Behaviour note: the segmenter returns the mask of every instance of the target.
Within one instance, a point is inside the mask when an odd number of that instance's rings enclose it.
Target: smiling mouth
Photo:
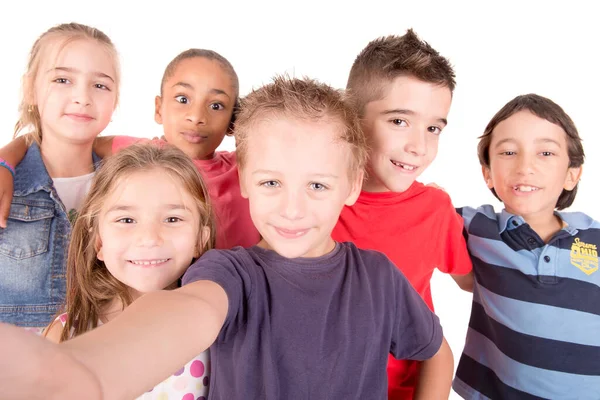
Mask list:
[[[418,167],[414,165],[408,164],[393,160],[390,160],[392,164],[406,171],[410,172],[415,171]]]
[[[310,229],[294,229],[294,230],[276,227],[275,228],[275,229],[279,235],[280,235],[286,238],[297,238],[302,236],[306,234],[309,230]]]
[[[164,258],[166,259],[162,259],[142,260],[128,260],[128,262],[138,266],[144,266],[142,267],[151,266],[157,266],[165,263],[171,259],[169,258]]]
[[[66,116],[74,120],[79,121],[89,121],[93,120],[93,117],[87,114],[73,113],[67,113]]]
[[[533,192],[539,190],[539,188],[537,187],[526,185],[515,185],[517,186],[513,186],[513,190],[514,190],[518,192]]]

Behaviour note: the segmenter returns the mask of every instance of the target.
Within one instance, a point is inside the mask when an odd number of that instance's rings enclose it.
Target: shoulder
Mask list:
[[[358,248],[353,242],[344,242],[339,244],[343,247],[342,250],[346,253],[345,262],[350,263],[354,263],[357,269],[363,270],[366,275],[371,276],[375,276],[375,275],[388,277],[397,273],[402,274],[388,256],[382,252],[377,250],[370,250]]]
[[[476,208],[465,206],[467,207],[461,207],[456,209],[456,212],[462,217],[464,221],[464,225],[467,230],[470,228],[473,223],[477,224],[477,221],[486,221],[495,225],[497,225],[498,215],[492,205],[483,205]]]
[[[413,187],[408,190],[414,190],[418,201],[419,207],[424,207],[431,210],[432,212],[441,213],[445,215],[456,212],[449,194],[445,191],[436,187],[424,185],[419,182],[415,182]]]
[[[587,214],[583,212],[558,212],[558,214],[564,222],[565,222],[570,226],[580,231],[587,230],[600,230],[600,222],[599,222]]]
[[[227,151],[219,151],[215,153],[215,157],[219,157],[225,160],[230,160],[228,161],[236,162],[237,159],[235,150],[231,152]]]
[[[242,247],[236,247],[228,250],[222,249],[213,249],[206,252],[190,266],[184,275],[183,280],[184,284],[203,279],[213,280],[219,282],[224,279],[230,279],[235,276],[243,275],[244,271],[248,269],[249,265],[253,264],[253,260],[248,250]]]

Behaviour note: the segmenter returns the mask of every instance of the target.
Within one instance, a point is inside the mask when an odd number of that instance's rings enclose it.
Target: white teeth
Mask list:
[[[392,161],[393,164],[404,169],[410,171],[412,171],[417,168],[414,166],[409,166],[398,162]]]
[[[136,265],[154,265],[163,263],[169,260],[167,259],[161,259],[159,260],[155,260],[141,261],[131,260],[130,262]]]
[[[519,186],[515,186],[514,189],[517,191],[525,192],[529,192],[538,190],[538,188],[530,186],[520,185]]]

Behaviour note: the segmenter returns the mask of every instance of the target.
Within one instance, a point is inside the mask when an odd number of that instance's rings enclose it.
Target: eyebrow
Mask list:
[[[561,147],[561,144],[557,141],[553,139],[547,138],[544,138],[540,139],[536,139],[535,142],[538,143],[552,143],[558,146],[559,147]],[[498,143],[496,143],[494,147],[496,148],[500,146],[505,143],[512,143],[517,142],[512,138],[501,139]]]
[[[81,73],[81,71],[74,68],[66,67],[56,67],[48,70],[47,72],[56,71],[61,71],[73,73]],[[114,84],[114,80],[111,76],[104,73],[98,71],[94,71],[92,74],[98,77],[103,78],[107,78],[111,80]]]
[[[180,86],[191,90],[194,90],[194,86],[186,82],[181,81],[174,84],[172,87]],[[225,91],[220,89],[214,88],[213,88],[208,92],[219,95],[221,94],[230,97],[228,93]]]
[[[116,212],[121,211],[131,211],[136,209],[139,207],[127,205],[115,205],[107,210],[106,213]],[[181,204],[168,204],[163,207],[169,210],[187,210],[188,208]]]
[[[339,179],[339,176],[332,174],[315,173],[315,174],[310,174],[311,178],[317,177],[315,178],[322,178]],[[252,175],[267,175],[278,174],[280,173],[276,171],[260,169],[252,172]]]
[[[390,110],[385,110],[380,113],[383,115],[398,114],[402,114],[409,115],[413,116],[417,114],[414,111],[406,109],[392,109]],[[436,121],[444,125],[445,127],[447,124],[447,119],[445,118],[437,118]]]

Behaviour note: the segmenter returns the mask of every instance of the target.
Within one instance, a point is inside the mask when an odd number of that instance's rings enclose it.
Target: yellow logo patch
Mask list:
[[[586,274],[590,275],[598,270],[599,262],[598,257],[597,246],[593,244],[588,244],[581,241],[577,237],[571,247],[570,255],[571,263],[574,266],[578,268]]]

